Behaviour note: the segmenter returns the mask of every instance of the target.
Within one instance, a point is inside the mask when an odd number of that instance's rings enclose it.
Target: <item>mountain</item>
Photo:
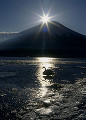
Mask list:
[[[41,29],[41,25],[43,24],[39,24],[39,25],[29,29],[21,32],[16,35],[17,36],[13,38],[3,42],[0,45],[0,55],[3,56],[43,56],[60,57],[86,57],[85,53],[86,51],[86,36],[85,36],[70,29],[55,21],[51,21],[54,23],[48,23],[48,26],[49,27],[47,28],[46,24],[43,25]],[[48,28],[50,29],[49,30],[49,32],[48,32]]]

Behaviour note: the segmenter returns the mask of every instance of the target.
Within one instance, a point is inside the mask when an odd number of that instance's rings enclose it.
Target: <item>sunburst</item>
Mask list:
[[[43,11],[43,7],[42,10],[43,16],[40,15],[36,13],[34,14],[36,15],[41,19],[35,23],[39,23],[42,22],[42,23],[38,32],[37,37],[44,25],[46,25],[48,30],[49,35],[50,37],[50,32],[48,23],[50,23],[57,26],[54,22],[53,22],[50,20],[58,15],[50,16],[49,17],[50,12],[50,8],[47,14],[45,14],[44,9]]]

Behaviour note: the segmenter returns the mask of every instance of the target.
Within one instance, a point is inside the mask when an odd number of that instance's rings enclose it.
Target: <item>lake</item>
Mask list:
[[[85,120],[86,118],[86,60],[85,58],[79,59],[81,58],[57,58],[37,57],[0,57],[0,120]],[[56,74],[49,76],[43,75],[44,68],[42,67],[46,67],[46,69],[51,69]]]

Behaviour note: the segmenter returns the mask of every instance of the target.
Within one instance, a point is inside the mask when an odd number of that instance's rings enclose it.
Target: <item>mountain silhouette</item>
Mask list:
[[[45,23],[42,27],[42,24],[40,24],[34,27],[27,30],[25,30],[19,33],[13,38],[0,43],[0,55],[3,56],[40,56],[63,57],[86,57],[85,53],[86,51],[86,36],[85,36],[70,29],[55,21],[51,21],[54,23],[48,23],[48,29],[46,24]]]

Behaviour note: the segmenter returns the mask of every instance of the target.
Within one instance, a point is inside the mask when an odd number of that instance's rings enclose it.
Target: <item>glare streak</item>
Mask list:
[[[58,25],[51,21],[49,21],[50,23],[58,27],[60,27]]]
[[[42,23],[40,28],[36,36],[37,38],[39,34],[44,24],[45,23]]]
[[[41,6],[42,10],[43,16],[40,15],[36,13],[34,14],[36,15],[41,19],[35,23],[43,22],[42,23],[36,37],[37,37],[45,24],[47,27],[50,39],[51,39],[51,35],[48,23],[50,23],[58,27],[59,26],[50,20],[58,15],[50,16],[49,15],[49,14],[51,10],[50,8],[47,14],[45,14],[45,13],[42,7]]]

